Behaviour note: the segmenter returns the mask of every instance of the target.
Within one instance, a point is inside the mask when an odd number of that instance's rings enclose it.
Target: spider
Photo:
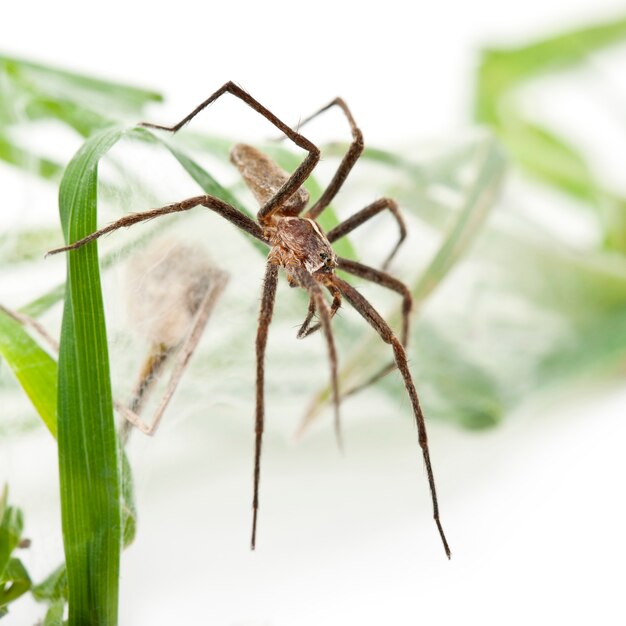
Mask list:
[[[232,82],[227,82],[173,127],[143,122],[144,127],[175,133],[221,96],[228,93],[242,101],[266,119],[308,154],[292,174],[285,172],[267,156],[249,145],[237,144],[229,156],[261,206],[255,221],[222,200],[209,195],[197,196],[159,208],[127,215],[78,241],[52,251],[51,253],[75,250],[109,232],[160,216],[189,210],[199,205],[208,208],[269,247],[264,279],[256,341],[256,394],[253,508],[251,549],[255,550],[259,501],[260,463],[265,414],[264,403],[264,358],[275,299],[279,268],[283,268],[290,286],[304,289],[309,295],[308,313],[296,336],[303,338],[321,329],[325,337],[330,363],[335,429],[340,443],[339,412],[340,398],[337,377],[337,358],[331,323],[344,297],[392,348],[395,364],[401,375],[412,406],[429,484],[435,522],[448,559],[451,554],[441,523],[424,417],[409,369],[405,348],[407,340],[412,299],[408,287],[385,271],[406,236],[405,224],[395,201],[385,198],[375,201],[325,233],[316,220],[337,194],[364,149],[363,136],[345,102],[338,97],[304,120],[299,128],[332,107],[340,108],[351,127],[352,141],[326,189],[309,209],[309,194],[302,186],[319,161],[320,150],[299,132],[291,128],[244,90]],[[331,244],[386,209],[399,225],[400,237],[380,270],[336,255]],[[364,296],[335,273],[336,268],[399,293],[403,300],[403,319],[400,339]],[[324,296],[325,288],[333,298],[330,307]],[[390,370],[387,365],[376,378]],[[311,324],[317,314],[319,322]]]

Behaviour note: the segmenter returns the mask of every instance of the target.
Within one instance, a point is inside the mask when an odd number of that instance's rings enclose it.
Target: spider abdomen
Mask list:
[[[230,155],[231,162],[237,167],[245,182],[261,206],[265,204],[273,198],[279,190],[288,180],[290,175],[269,157],[254,147],[244,144],[237,144],[232,149]],[[287,199],[282,207],[282,211],[288,215],[296,215],[301,212],[309,201],[309,193],[305,188],[301,187]]]

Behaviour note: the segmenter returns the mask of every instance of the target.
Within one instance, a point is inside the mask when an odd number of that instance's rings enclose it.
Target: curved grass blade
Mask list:
[[[59,358],[58,401],[58,437],[62,522],[69,591],[69,625],[117,625],[119,568],[122,533],[120,462],[113,413],[107,343],[96,243],[67,254],[67,279]],[[81,148],[66,169],[59,192],[59,206],[62,226],[66,242],[76,241],[97,229],[97,214],[98,163],[103,155],[127,132],[119,128],[110,128],[95,134]]]
[[[120,510],[120,460],[118,456],[113,419],[107,344],[96,246],[92,244],[68,254],[68,275],[59,362],[59,452],[63,521],[70,603],[70,624],[116,624],[117,603],[122,514]],[[96,134],[87,141],[68,166],[62,182],[59,199],[63,230],[66,242],[75,241],[97,229],[97,163],[123,135],[131,135],[146,140],[145,129],[124,130],[112,127]],[[131,541],[134,534],[134,517],[132,509],[123,530],[125,543]],[[179,153],[181,163],[197,177],[202,173],[201,168]],[[213,179],[209,177],[206,182],[213,184]]]

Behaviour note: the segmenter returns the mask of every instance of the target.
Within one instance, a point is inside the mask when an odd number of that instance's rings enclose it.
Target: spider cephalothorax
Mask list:
[[[433,471],[431,465],[424,417],[409,369],[405,348],[407,342],[412,299],[409,291],[403,283],[384,271],[406,236],[406,229],[397,205],[392,199],[382,198],[363,208],[325,234],[316,221],[337,194],[363,150],[363,138],[345,102],[338,97],[301,123],[301,127],[319,114],[334,106],[340,108],[350,124],[352,141],[328,186],[317,201],[308,210],[309,195],[302,185],[319,161],[320,150],[303,135],[288,126],[241,88],[229,81],[172,128],[148,123],[143,126],[175,132],[223,94],[229,93],[240,99],[268,120],[298,146],[309,153],[292,175],[281,169],[266,155],[251,146],[239,144],[232,149],[231,158],[260,205],[256,222],[223,200],[213,196],[198,196],[159,208],[125,216],[112,224],[54,252],[76,249],[108,232],[159,216],[203,206],[218,214],[268,246],[269,250],[266,266],[256,340],[256,409],[252,548],[255,548],[259,490],[261,445],[264,426],[264,357],[275,298],[279,267],[285,268],[290,286],[303,288],[309,295],[309,306],[306,318],[298,333],[299,339],[319,330],[323,331],[329,354],[336,430],[339,437],[339,393],[337,379],[337,358],[331,324],[331,320],[345,298],[392,348],[395,366],[401,374],[414,414],[429,484],[435,521],[448,558],[450,552],[440,521]],[[333,243],[385,209],[390,212],[399,226],[400,236],[380,270],[358,262],[338,257],[332,249]],[[402,328],[399,339],[387,323],[359,291],[335,274],[335,268],[394,291],[402,297]],[[332,305],[327,304],[324,289],[332,296]],[[379,374],[389,371],[390,367],[385,365]],[[320,322],[311,325],[316,314]],[[153,433],[154,427],[143,431]]]
[[[337,265],[337,258],[330,244],[317,223],[311,219],[294,217],[275,218],[275,224],[264,229],[271,247],[268,257],[268,261],[286,269],[288,273],[290,284],[299,284],[290,270],[303,267],[319,282],[325,283],[324,277],[332,273]]]

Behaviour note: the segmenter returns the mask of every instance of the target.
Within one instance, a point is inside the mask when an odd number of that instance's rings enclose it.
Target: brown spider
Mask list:
[[[330,245],[385,209],[391,212],[400,229],[400,238],[383,265],[384,271],[407,234],[404,223],[395,201],[385,198],[372,203],[325,234],[316,220],[338,192],[363,150],[363,137],[344,101],[337,98],[305,120],[302,125],[335,105],[342,110],[351,127],[352,141],[330,183],[317,202],[300,218],[309,201],[309,194],[302,186],[319,161],[320,151],[312,142],[288,126],[246,92],[229,81],[172,128],[144,122],[145,127],[176,132],[223,94],[230,92],[264,117],[296,144],[309,153],[293,174],[288,174],[255,148],[238,144],[232,149],[231,158],[261,206],[256,222],[222,200],[211,196],[198,196],[160,208],[128,215],[72,244],[50,251],[54,253],[76,249],[112,231],[163,215],[188,210],[200,205],[210,209],[269,246],[256,341],[256,406],[253,517],[251,547],[255,549],[257,521],[261,447],[264,424],[264,357],[275,298],[279,266],[285,269],[290,286],[306,289],[310,299],[307,316],[298,333],[301,339],[322,328],[329,353],[336,432],[339,439],[339,393],[337,379],[337,358],[330,321],[341,305],[343,296],[392,348],[396,365],[402,376],[413,409],[430,488],[434,517],[446,554],[450,559],[450,550],[441,524],[424,418],[409,369],[405,350],[412,300],[408,287],[388,273],[336,255]],[[403,319],[401,341],[387,323],[366,299],[353,287],[334,273],[337,268],[397,292],[403,299]],[[324,296],[323,287],[333,296],[330,308]],[[319,322],[311,326],[315,313],[319,316]],[[388,365],[375,378],[390,370]]]

